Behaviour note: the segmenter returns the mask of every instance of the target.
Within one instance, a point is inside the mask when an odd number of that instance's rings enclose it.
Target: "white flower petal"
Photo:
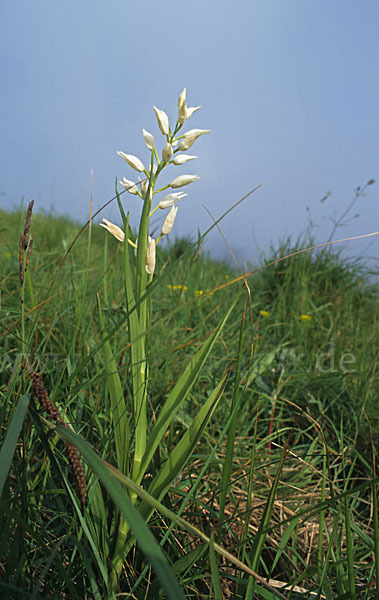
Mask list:
[[[148,239],[147,249],[146,254],[146,272],[149,274],[153,274],[155,269],[156,253],[156,240],[153,238],[149,236]]]
[[[195,107],[187,107],[186,102],[185,102],[179,107],[178,112],[178,122],[182,124],[188,119],[192,116],[192,114],[201,108],[201,106]]]
[[[118,151],[117,154],[123,158],[132,168],[140,172],[144,171],[145,169],[143,164],[141,160],[137,157],[133,155],[122,153],[124,152]]]
[[[145,144],[149,150],[153,150],[154,146],[155,148],[155,143],[154,136],[149,132],[144,129],[142,129]]]
[[[162,158],[164,162],[168,163],[171,159],[173,154],[173,150],[172,145],[168,142],[167,142],[164,147],[162,151]]]
[[[180,109],[182,105],[186,102],[186,89],[185,87],[179,96],[178,103],[178,108]]]
[[[196,181],[200,179],[200,177],[196,175],[181,175],[177,177],[169,184],[171,188],[175,188],[182,187]]]
[[[125,236],[124,232],[121,228],[107,220],[107,219],[103,218],[104,223],[100,223],[100,226],[104,227],[104,228],[112,234],[118,241],[123,242],[125,238]]]
[[[165,219],[165,220],[162,226],[161,233],[162,235],[166,235],[170,233],[173,227],[178,209],[178,206],[173,205]]]
[[[179,149],[182,151],[185,151],[189,149],[198,138],[200,136],[205,134],[210,133],[210,130],[193,129],[184,134],[184,135],[179,145]]]
[[[119,181],[120,185],[124,187],[128,192],[134,195],[137,195],[138,193],[138,188],[135,182],[131,181],[124,177],[122,181]]]
[[[188,194],[181,192],[175,192],[177,193],[172,193],[168,194],[162,198],[162,199],[157,206],[161,209],[165,209],[170,207],[175,203],[182,198],[183,198],[188,195]]]
[[[201,106],[196,106],[198,107],[187,107],[187,119],[189,119],[193,114],[195,112],[200,109],[201,109]]]
[[[193,155],[177,154],[172,161],[174,165],[181,165],[191,160],[198,158],[197,156]]]
[[[169,122],[167,114],[162,110],[161,110],[154,106],[154,109],[158,123],[160,129],[162,133],[162,134],[167,135],[169,134]]]

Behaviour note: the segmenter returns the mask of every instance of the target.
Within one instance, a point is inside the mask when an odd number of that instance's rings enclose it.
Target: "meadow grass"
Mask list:
[[[116,186],[123,230],[104,219],[102,224],[117,240],[92,223],[83,228],[64,218],[23,210],[1,214],[0,272],[1,290],[1,366],[0,371],[1,423],[0,480],[2,527],[0,533],[1,598],[113,599],[118,598],[239,598],[249,600],[282,598],[379,599],[379,544],[376,459],[378,447],[377,290],[364,267],[327,247],[313,252],[303,251],[313,240],[282,242],[258,268],[244,272],[212,259],[201,251],[202,240],[179,239],[155,246],[170,231],[184,193],[170,193],[153,209],[155,190],[160,172],[168,165],[182,165],[183,154],[174,162],[177,150],[185,152],[205,129],[179,135],[182,124],[199,107],[187,108],[184,89],[179,98],[178,122],[171,132],[166,113],[155,108],[158,124],[166,142],[160,160],[152,134],[143,130],[151,161],[147,170],[136,156],[118,153],[131,167],[147,176],[137,184],[125,179],[120,184],[142,200],[138,231],[133,231]],[[157,208],[170,209],[157,240],[149,237],[149,219]],[[186,174],[170,182],[173,189],[198,180]]]
[[[148,525],[163,549],[186,597],[217,598],[275,598],[274,588],[287,598],[377,598],[376,582],[378,531],[375,522],[376,484],[375,464],[378,436],[376,353],[376,292],[361,267],[342,260],[338,254],[323,250],[316,254],[304,253],[266,268],[247,280],[251,291],[240,297],[199,378],[169,428],[142,485],[147,489],[154,469],[159,470],[224,373],[229,373],[223,396],[187,464],[170,487],[163,506],[170,512],[155,511]],[[107,533],[94,527],[88,506],[81,512],[75,482],[63,444],[33,396],[27,372],[16,368],[23,345],[20,333],[20,312],[17,233],[23,228],[24,212],[2,213],[1,256],[1,299],[2,349],[1,387],[2,437],[8,432],[21,398],[27,402],[9,472],[5,476],[2,498],[1,588],[3,598],[106,598]],[[99,322],[96,313],[96,292],[107,290],[103,316],[112,332],[122,384],[130,389],[130,371],[123,297],[120,245],[110,237],[107,253],[114,258],[104,263],[104,236],[97,226],[83,234],[67,258],[47,298],[45,294],[55,276],[66,246],[75,236],[79,227],[65,219],[36,213],[31,226],[34,243],[30,266],[31,286],[25,290],[27,352],[30,362],[37,360],[45,388],[75,430],[109,463],[113,456],[106,373],[99,345]],[[153,294],[154,321],[151,325],[149,413],[149,429],[186,364],[217,325],[225,306],[231,306],[242,283],[231,283],[239,274],[223,263],[213,261],[187,240],[178,240],[157,254],[158,271],[168,275]],[[144,553],[132,544],[118,584],[121,597],[164,597]],[[266,263],[299,249],[286,242]],[[109,494],[107,507],[110,530],[117,518],[115,504]],[[271,591],[249,576],[248,567],[271,583]],[[91,490],[92,475],[86,466],[89,505],[97,501]],[[172,520],[171,511],[197,529],[193,531]],[[225,550],[226,556],[214,551],[215,543]],[[237,564],[228,560],[228,552],[235,557]],[[199,537],[198,531],[209,538],[209,543]]]

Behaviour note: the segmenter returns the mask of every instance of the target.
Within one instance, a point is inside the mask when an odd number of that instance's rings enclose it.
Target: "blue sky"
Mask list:
[[[233,3],[225,0],[153,1],[47,0],[2,0],[0,8],[0,71],[2,86],[0,101],[1,154],[0,203],[7,208],[34,199],[39,207],[86,221],[89,211],[91,168],[94,172],[94,209],[98,208],[113,196],[115,177],[134,178],[134,174],[116,153],[117,149],[148,159],[141,132],[143,127],[161,139],[152,108],[154,104],[168,113],[171,122],[176,120],[178,95],[186,85],[188,105],[203,105],[188,123],[188,128],[212,129],[210,135],[201,137],[190,151],[200,157],[185,167],[171,167],[171,178],[183,172],[197,173],[202,179],[184,190],[190,195],[181,201],[174,234],[195,236],[212,224],[203,204],[216,218],[262,181],[264,186],[228,216],[220,226],[238,258],[256,261],[259,254],[288,235],[298,237],[307,227],[307,206],[316,219],[315,238],[320,243],[328,238],[331,228],[329,217],[343,212],[354,195],[354,188],[379,177],[379,3],[375,0],[239,0]],[[352,211],[361,215],[335,234],[337,238],[378,231],[378,180]],[[347,243],[349,256],[378,256],[379,237]],[[228,251],[218,231],[210,233],[207,247],[215,256],[224,257]],[[101,215],[116,222],[117,206],[107,208]],[[124,194],[127,209],[136,208],[136,197]],[[333,193],[320,205],[326,190]]]

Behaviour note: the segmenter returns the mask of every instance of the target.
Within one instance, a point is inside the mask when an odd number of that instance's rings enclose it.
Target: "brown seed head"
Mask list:
[[[24,250],[26,250],[28,246],[28,242],[31,223],[32,212],[34,203],[34,199],[29,204],[25,221],[23,236],[23,246]]]

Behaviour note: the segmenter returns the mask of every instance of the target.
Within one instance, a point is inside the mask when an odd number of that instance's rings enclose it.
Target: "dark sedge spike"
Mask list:
[[[87,493],[87,488],[85,478],[84,469],[81,463],[79,453],[75,446],[69,442],[66,442],[66,447],[69,461],[71,465],[74,475],[76,482],[77,487],[78,495],[81,501],[82,506],[84,506],[86,501]]]
[[[33,243],[33,239],[31,236],[30,241],[27,254],[25,270],[26,272],[28,269],[29,264],[30,260],[30,257]]]
[[[29,204],[25,221],[23,236],[23,246],[24,250],[26,250],[28,245],[29,233],[30,231],[32,212],[34,204],[34,200],[32,200]]]
[[[50,417],[53,421],[62,422],[58,411],[55,405],[50,399],[46,389],[43,384],[42,379],[36,372],[33,372],[31,376],[32,378],[32,383],[34,391],[44,410],[48,413]]]
[[[87,490],[84,471],[83,467],[80,461],[80,455],[76,448],[71,443],[67,442],[65,445],[67,452],[68,459],[72,468],[77,487],[78,495],[83,506],[85,505],[87,494]],[[34,371],[31,376],[33,389],[42,407],[49,415],[52,420],[60,423],[65,427],[67,427],[66,423],[62,420],[56,407],[49,397],[48,393],[44,385],[41,377]]]

